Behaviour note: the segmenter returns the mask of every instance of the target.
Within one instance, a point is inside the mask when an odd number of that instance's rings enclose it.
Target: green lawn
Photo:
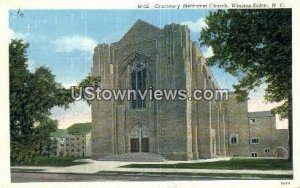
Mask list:
[[[28,162],[24,164],[21,165],[24,166],[50,166],[63,167],[77,165],[81,164],[85,164],[88,162],[75,162],[73,161],[79,158],[69,157],[70,158],[57,157],[52,157],[54,156],[49,157],[39,156],[40,157],[35,157],[33,161],[32,162]]]
[[[121,167],[132,168],[170,168],[191,169],[233,169],[231,170],[240,169],[262,170],[292,170],[292,163],[289,162],[285,159],[245,159],[233,158],[228,161],[204,162],[206,163],[187,163],[165,164],[132,164],[123,166]]]
[[[237,174],[233,173],[187,173],[179,172],[175,173],[163,172],[128,172],[110,171],[99,171],[98,174],[109,175],[113,174],[118,175],[128,175],[147,176],[149,175],[154,176],[152,175],[161,176],[175,176],[173,175],[179,176],[177,175],[184,176],[191,176],[195,177],[196,176],[200,177],[204,177],[220,179],[269,179],[293,179],[293,175],[282,175],[262,174],[253,174],[241,173]]]

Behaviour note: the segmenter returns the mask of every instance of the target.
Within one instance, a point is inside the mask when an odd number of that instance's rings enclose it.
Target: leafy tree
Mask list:
[[[202,29],[200,41],[202,45],[212,46],[214,55],[208,59],[208,65],[216,65],[232,75],[236,76],[239,80],[238,84],[233,86],[237,95],[239,100],[244,100],[247,98],[249,91],[259,87],[263,82],[267,85],[265,92],[265,99],[269,102],[282,102],[282,105],[272,110],[282,118],[288,118],[289,122],[289,160],[292,161],[292,68],[292,32],[291,9],[273,9],[265,10],[255,9],[241,10],[236,9],[232,10],[220,10],[210,13],[206,19],[207,27]]]
[[[96,88],[101,86],[101,77],[95,77],[90,74],[87,77],[82,80],[81,81],[77,86],[74,86],[74,91],[75,97],[76,95],[81,93],[81,95],[83,98],[84,100],[84,94],[83,92],[86,87],[94,87],[96,90]],[[92,101],[88,100],[86,100],[87,104],[90,105],[92,104]]]
[[[50,133],[55,131],[58,125],[57,121],[49,119],[50,111],[54,106],[58,106],[68,108],[69,103],[73,102],[71,95],[71,89],[67,89],[55,81],[55,77],[47,67],[38,67],[34,72],[30,72],[28,69],[27,49],[29,44],[17,39],[12,39],[9,45],[9,56],[10,90],[10,126],[11,148],[11,160],[12,164],[20,164],[33,161],[36,155],[52,155],[55,151],[55,145],[54,141],[50,139]],[[80,87],[95,86],[100,83],[100,78],[89,75],[79,83],[76,89]]]
[[[58,106],[68,107],[68,104],[73,101],[70,96],[70,90],[63,88],[61,84],[55,82],[55,77],[47,67],[38,67],[32,74],[27,68],[27,57],[26,50],[29,46],[29,44],[25,43],[21,40],[12,40],[9,46],[9,52],[10,94],[10,125],[11,147],[11,155],[12,163],[21,163],[25,161],[31,160],[33,156],[45,153],[43,147],[46,147],[50,132],[55,130],[57,123],[49,118],[51,108]],[[34,128],[34,123],[38,123],[41,125]]]
[[[57,144],[55,140],[50,139],[50,134],[51,132],[55,132],[58,126],[58,122],[49,118],[45,118],[34,128],[33,132],[32,139],[35,140],[36,150],[38,155],[42,155],[46,156],[55,155],[56,153],[56,148]]]
[[[101,79],[100,77],[95,77],[90,74],[85,78],[78,84],[80,88],[81,87],[87,87],[91,86],[96,87],[100,87]]]

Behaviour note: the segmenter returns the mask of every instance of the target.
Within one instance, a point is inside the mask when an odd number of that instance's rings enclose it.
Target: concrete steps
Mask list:
[[[164,159],[161,155],[152,153],[146,153],[138,152],[140,153],[135,153],[121,154],[109,155],[102,158],[98,159],[98,161],[120,161],[137,162],[160,162],[165,161],[165,157]]]

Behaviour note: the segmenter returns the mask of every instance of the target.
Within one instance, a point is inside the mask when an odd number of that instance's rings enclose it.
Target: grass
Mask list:
[[[292,170],[292,163],[288,162],[288,160],[284,159],[245,159],[233,158],[228,161],[204,162],[206,163],[187,163],[165,164],[131,164],[123,166],[121,167],[130,168],[168,168],[189,169],[218,169],[239,170],[245,169],[254,170]]]
[[[56,157],[50,156],[52,157],[38,156],[40,157],[36,157],[31,161],[33,162],[28,162],[24,164],[21,165],[24,166],[48,166],[63,167],[72,166],[74,165],[85,164],[88,162],[75,162],[73,161],[79,158],[69,157],[70,158]]]
[[[230,179],[293,179],[293,175],[280,175],[274,174],[276,175],[270,174],[253,174],[241,173],[237,174],[233,173],[189,173],[181,172],[177,173],[163,172],[129,172],[111,171],[99,171],[98,174],[109,175],[113,174],[116,175],[130,175],[149,176],[176,176],[191,176],[193,177],[198,176],[202,178],[204,177],[211,178],[221,179],[225,178]]]

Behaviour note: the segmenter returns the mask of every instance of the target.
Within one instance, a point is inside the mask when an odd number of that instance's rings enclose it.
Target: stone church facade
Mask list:
[[[188,160],[202,158],[209,158],[221,156],[251,156],[249,140],[249,124],[247,102],[237,102],[231,93],[228,101],[204,100],[196,101],[190,100],[182,101],[178,100],[170,101],[140,100],[130,101],[124,100],[96,101],[92,102],[92,157],[98,159],[109,155],[135,153],[141,152],[158,154],[169,160]],[[173,24],[167,25],[162,29],[140,20],[138,20],[124,36],[117,42],[109,44],[100,44],[94,49],[92,75],[101,77],[101,87],[107,89],[147,89],[151,87],[155,89],[184,89],[190,94],[195,89],[218,89],[219,87],[212,73],[206,64],[204,57],[196,43],[191,41],[189,28],[185,25]],[[229,142],[235,139],[231,135],[238,135],[238,142],[234,145]]]

